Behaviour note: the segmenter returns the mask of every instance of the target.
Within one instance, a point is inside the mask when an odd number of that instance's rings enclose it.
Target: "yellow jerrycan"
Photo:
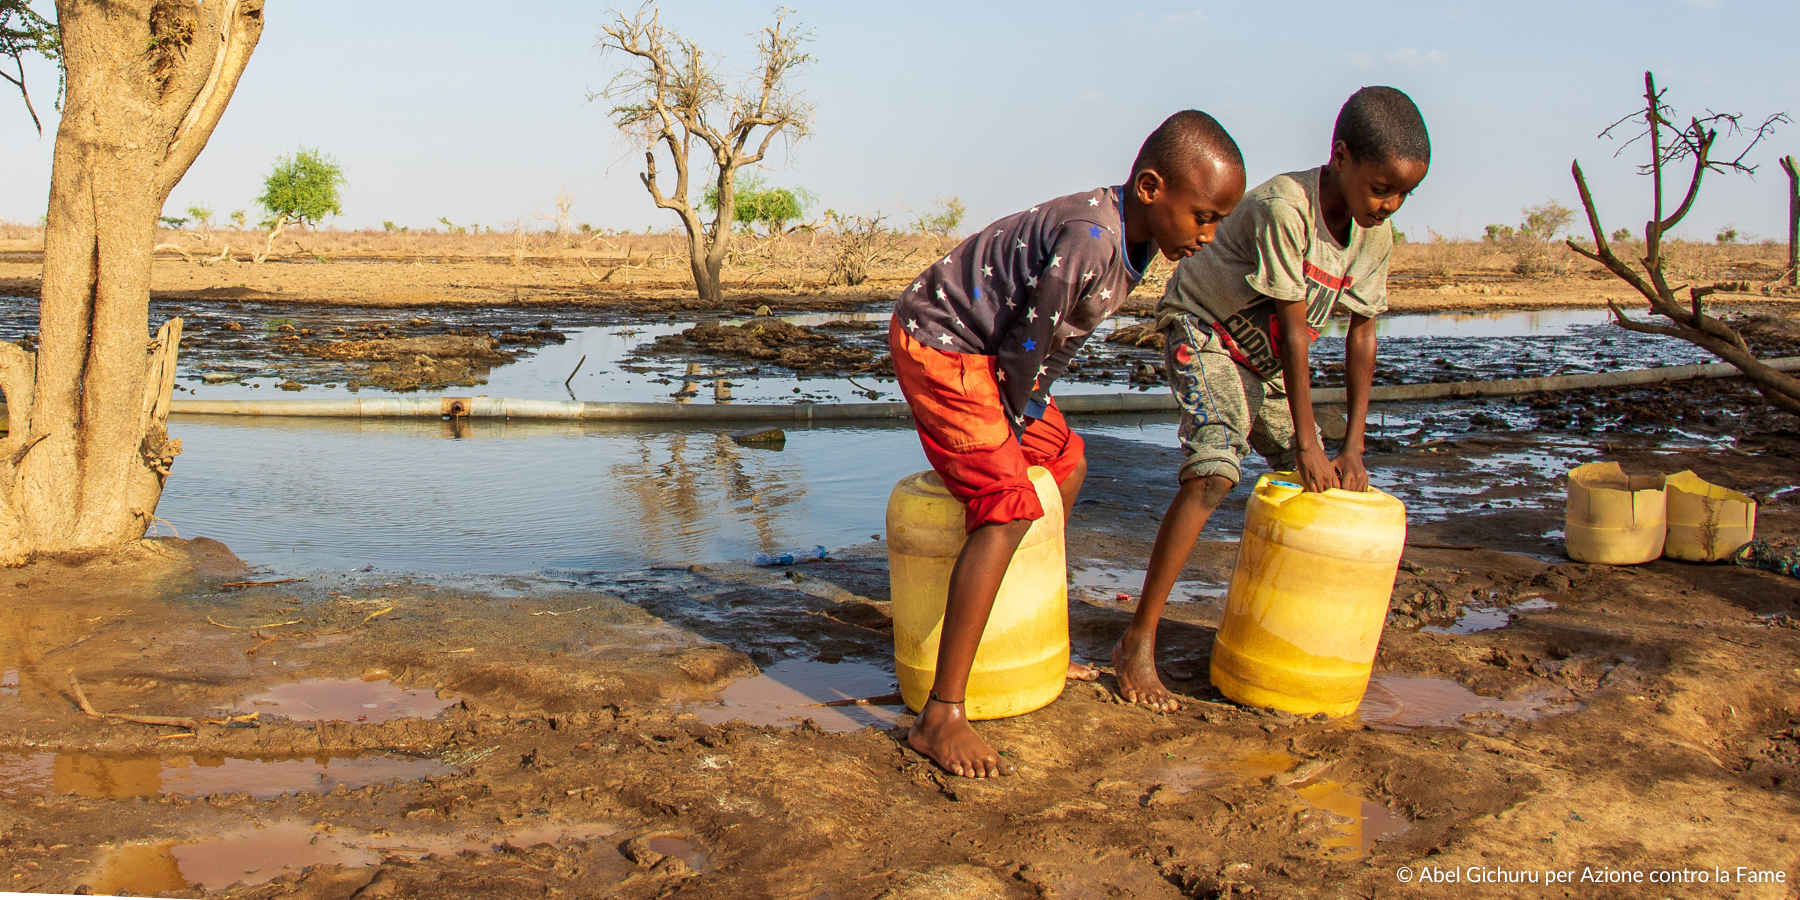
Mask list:
[[[1663,553],[1666,529],[1665,477],[1661,475],[1628,476],[1616,461],[1582,465],[1568,472],[1568,492],[1564,532],[1566,553],[1573,561],[1624,566],[1652,561]]]
[[[1212,684],[1229,699],[1248,706],[1269,707],[1296,714],[1342,716],[1355,712],[1367,687],[1405,543],[1406,513],[1402,501],[1380,490],[1304,492],[1295,473],[1270,473],[1258,479],[1248,504],[1238,558],[1227,594],[1225,612],[1213,644],[1210,671]]]
[[[1666,509],[1667,531],[1663,554],[1672,559],[1700,562],[1715,562],[1729,557],[1745,544],[1754,539],[1757,503],[1746,495],[1705,481],[1690,471],[1682,471],[1666,477]]]
[[[1028,469],[1045,513],[1026,533],[1004,577],[975,658],[967,688],[965,709],[970,720],[1017,716],[1044,707],[1057,698],[1063,689],[1070,653],[1062,501],[1052,474],[1040,466]],[[949,494],[936,472],[928,471],[905,477],[892,490],[886,514],[897,676],[906,705],[920,711],[932,687],[950,576],[966,536],[964,507]]]

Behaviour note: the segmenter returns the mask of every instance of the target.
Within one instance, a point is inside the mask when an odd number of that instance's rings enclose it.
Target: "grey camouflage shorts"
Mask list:
[[[1225,477],[1235,485],[1242,480],[1241,463],[1254,449],[1277,471],[1292,470],[1297,463],[1295,432],[1285,388],[1280,376],[1268,381],[1236,363],[1210,325],[1190,316],[1174,316],[1163,328],[1167,366],[1171,388],[1181,410],[1179,437],[1185,456],[1179,476],[1181,481],[1213,474]]]

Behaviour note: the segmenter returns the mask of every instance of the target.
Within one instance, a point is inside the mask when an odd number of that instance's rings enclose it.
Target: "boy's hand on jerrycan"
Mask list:
[[[1369,487],[1369,477],[1360,454],[1340,452],[1333,464],[1339,480],[1339,487],[1346,491],[1359,492],[1367,491]]]
[[[1327,458],[1322,448],[1316,446],[1302,449],[1298,458],[1298,468],[1304,490],[1311,492],[1320,492],[1340,486],[1339,471]]]

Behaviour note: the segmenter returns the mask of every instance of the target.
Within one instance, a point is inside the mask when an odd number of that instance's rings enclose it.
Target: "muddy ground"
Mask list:
[[[1365,719],[1314,721],[1233,706],[1210,691],[1205,672],[1220,605],[1213,590],[1173,604],[1161,635],[1163,672],[1185,707],[1165,715],[1116,702],[1112,680],[1071,686],[1046,710],[980,727],[1020,772],[986,784],[948,778],[903,746],[903,712],[875,705],[876,725],[836,733],[844,709],[818,707],[820,728],[721,724],[713,693],[784,665],[879,665],[890,651],[885,552],[878,540],[825,563],[766,571],[731,563],[575,580],[415,580],[359,572],[267,585],[215,541],[148,541],[116,556],[46,561],[8,572],[0,694],[0,881],[7,889],[246,897],[835,897],[1792,896],[1800,864],[1800,631],[1793,628],[1800,582],[1756,570],[1669,562],[1615,569],[1560,561],[1560,483],[1524,453],[1531,439],[1497,434],[1376,456],[1369,462],[1489,487],[1461,507],[1416,513]],[[1075,567],[1138,569],[1171,489],[1172,451],[1101,436],[1088,441],[1093,472],[1068,538]],[[1793,434],[1758,438],[1781,453],[1667,453],[1615,446],[1630,471],[1684,469],[1767,498],[1758,530],[1781,541],[1800,536]],[[1421,885],[1423,871],[1701,870],[1734,873],[1730,884]],[[264,692],[311,678],[416,692],[332,713],[350,721],[320,722]],[[1102,663],[1132,604],[1104,590],[1075,590],[1070,612],[1075,655]],[[396,766],[402,780],[375,784],[233,780],[233,766],[361,761]],[[1228,581],[1236,545],[1205,541],[1184,577],[1203,587]],[[193,727],[90,718],[77,706],[70,671],[98,712],[196,717]],[[1242,490],[1208,534],[1241,528]],[[434,718],[384,718],[396,704],[445,709]],[[1775,884],[1736,880],[1737,867],[1783,875]],[[1455,634],[1484,615],[1506,627]],[[171,772],[200,779],[174,792]],[[211,893],[179,884],[209,878]]]
[[[44,561],[0,575],[0,890],[246,897],[927,897],[1700,896],[1795,897],[1800,868],[1800,631],[1793,628],[1800,583],[1767,572],[1666,562],[1612,570],[1561,558],[1561,458],[1544,454],[1573,435],[1617,432],[1606,451],[1632,471],[1694,471],[1765,500],[1758,531],[1779,542],[1800,539],[1800,442],[1791,419],[1767,415],[1738,381],[1536,398],[1537,431],[1507,432],[1502,417],[1469,416],[1454,439],[1380,440],[1370,466],[1447,484],[1440,505],[1417,509],[1366,715],[1328,723],[1238,708],[1210,691],[1207,654],[1237,546],[1208,540],[1197,550],[1161,635],[1163,671],[1185,708],[1163,715],[1117,703],[1110,675],[1022,718],[980,726],[1020,771],[992,784],[951,780],[904,747],[905,712],[888,704],[887,562],[879,538],[825,563],[764,571],[738,563],[547,579],[411,579],[380,572],[339,573],[279,584],[283,572],[251,572],[217,541],[150,540],[114,556]],[[194,350],[267,368],[305,357],[338,366],[313,378],[397,389],[462,385],[585,322],[866,308],[894,296],[902,280],[851,290],[733,288],[726,309],[707,310],[665,273],[561,263],[158,263],[155,302],[187,310]],[[1173,451],[1097,435],[1088,440],[1093,472],[1069,533],[1074,653],[1100,664],[1131,611],[1137,572],[1172,490]],[[1397,282],[1396,311],[1594,305],[1623,292],[1594,278],[1543,282],[1487,275]],[[813,726],[734,725],[718,698],[795,672],[856,687],[872,706],[817,707]],[[1726,871],[1730,884],[1417,884],[1425,871]],[[828,341],[727,339],[717,351],[781,365],[782,353],[852,350],[880,332],[844,326]],[[1097,379],[1148,364],[1141,386],[1160,384],[1154,348],[1113,344]],[[1673,453],[1643,448],[1672,432],[1739,436],[1735,450]],[[35,296],[36,262],[0,259],[0,294]],[[1242,524],[1243,490],[1217,516],[1208,537],[1234,535]],[[98,713],[189,718],[193,724],[146,724],[84,714],[76,684]],[[440,311],[499,309],[477,328]],[[1779,327],[1757,338],[1774,350],[1791,346]]]

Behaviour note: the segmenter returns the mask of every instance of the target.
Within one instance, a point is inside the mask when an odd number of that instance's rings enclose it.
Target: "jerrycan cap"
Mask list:
[[[940,475],[934,469],[919,474],[913,480],[917,488],[923,493],[941,496],[949,496],[949,492]]]

